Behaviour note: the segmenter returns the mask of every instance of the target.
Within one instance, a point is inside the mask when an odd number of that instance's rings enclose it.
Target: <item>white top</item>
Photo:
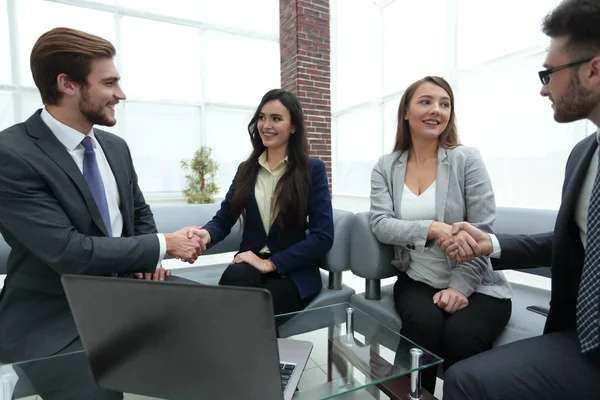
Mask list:
[[[432,247],[426,247],[424,251],[414,250],[407,249],[410,253],[410,262],[406,272],[408,276],[414,280],[422,282],[437,289],[444,289],[448,287],[450,275],[450,267],[445,254],[440,248],[436,242]],[[436,220],[437,216],[436,209],[436,181],[419,196],[412,193],[410,189],[405,185],[402,195],[400,212],[403,220]]]
[[[105,190],[111,222],[112,234],[113,237],[121,237],[123,228],[123,219],[119,208],[120,198],[116,181],[102,148],[95,137],[92,129],[87,135],[90,137],[96,154],[96,158]],[[64,146],[73,159],[79,170],[83,173],[83,162],[85,149],[81,143],[85,135],[78,131],[64,124],[57,120],[44,108],[41,113],[41,118],[51,131]],[[159,267],[166,253],[166,240],[163,234],[157,234],[160,245],[158,264]]]

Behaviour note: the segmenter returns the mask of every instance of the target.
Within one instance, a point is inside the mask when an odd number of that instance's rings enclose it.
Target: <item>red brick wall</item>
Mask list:
[[[305,114],[311,156],[323,160],[327,166],[329,183],[331,188],[331,120],[330,73],[330,27],[329,0],[280,0],[280,42],[281,64],[281,87],[297,94]]]

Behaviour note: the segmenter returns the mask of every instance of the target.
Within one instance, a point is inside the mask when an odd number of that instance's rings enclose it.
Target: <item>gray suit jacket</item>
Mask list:
[[[0,294],[0,362],[10,362],[47,356],[58,352],[77,337],[77,331],[60,280],[62,274],[109,275],[114,272],[123,275],[155,271],[160,247],[153,216],[140,191],[129,150],[124,140],[110,133],[95,130],[95,136],[102,147],[117,182],[124,227],[121,238],[109,238],[99,211],[82,174],[71,156],[41,119],[39,110],[25,122],[15,125],[0,133],[0,231],[11,250],[7,264],[7,275],[4,288]]]
[[[495,219],[495,200],[490,180],[478,150],[464,146],[459,146],[453,149],[446,149],[440,146],[438,150],[438,165],[436,183],[436,202],[437,220],[450,224],[466,220],[486,232],[493,233],[492,226]],[[371,226],[375,235],[382,243],[394,245],[395,253],[394,266],[402,271],[406,270],[410,261],[409,249],[422,252],[426,247],[436,245],[434,240],[427,241],[428,232],[433,220],[408,221],[400,219],[400,207],[405,179],[408,151],[401,151],[382,156],[373,169],[371,181]],[[473,261],[459,264],[447,258],[451,270],[449,286],[457,289],[468,297],[474,292],[477,292],[499,298],[512,298],[512,291],[503,273],[493,271],[489,257],[476,257]]]

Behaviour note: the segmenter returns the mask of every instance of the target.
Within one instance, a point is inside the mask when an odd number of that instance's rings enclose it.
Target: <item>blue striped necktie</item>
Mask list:
[[[584,262],[580,284],[576,310],[577,331],[581,346],[582,353],[586,353],[593,350],[600,348],[600,173],[597,169],[588,209],[587,224],[587,241]]]
[[[112,229],[106,194],[104,186],[96,158],[96,154],[90,137],[86,136],[81,143],[85,149],[83,164],[83,174],[84,178],[87,183],[96,203],[109,236],[112,236]]]

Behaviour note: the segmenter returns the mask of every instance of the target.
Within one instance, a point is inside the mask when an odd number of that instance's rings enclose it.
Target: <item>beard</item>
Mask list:
[[[563,95],[557,99],[553,99],[555,108],[554,117],[555,121],[562,123],[567,123],[588,118],[592,112],[600,103],[600,94],[590,91],[582,86],[579,78],[576,74],[572,74],[567,89]]]
[[[113,117],[107,114],[105,105],[95,105],[91,102],[87,91],[83,91],[78,106],[81,113],[91,124],[96,125],[106,126],[110,127],[116,125],[116,119]]]

